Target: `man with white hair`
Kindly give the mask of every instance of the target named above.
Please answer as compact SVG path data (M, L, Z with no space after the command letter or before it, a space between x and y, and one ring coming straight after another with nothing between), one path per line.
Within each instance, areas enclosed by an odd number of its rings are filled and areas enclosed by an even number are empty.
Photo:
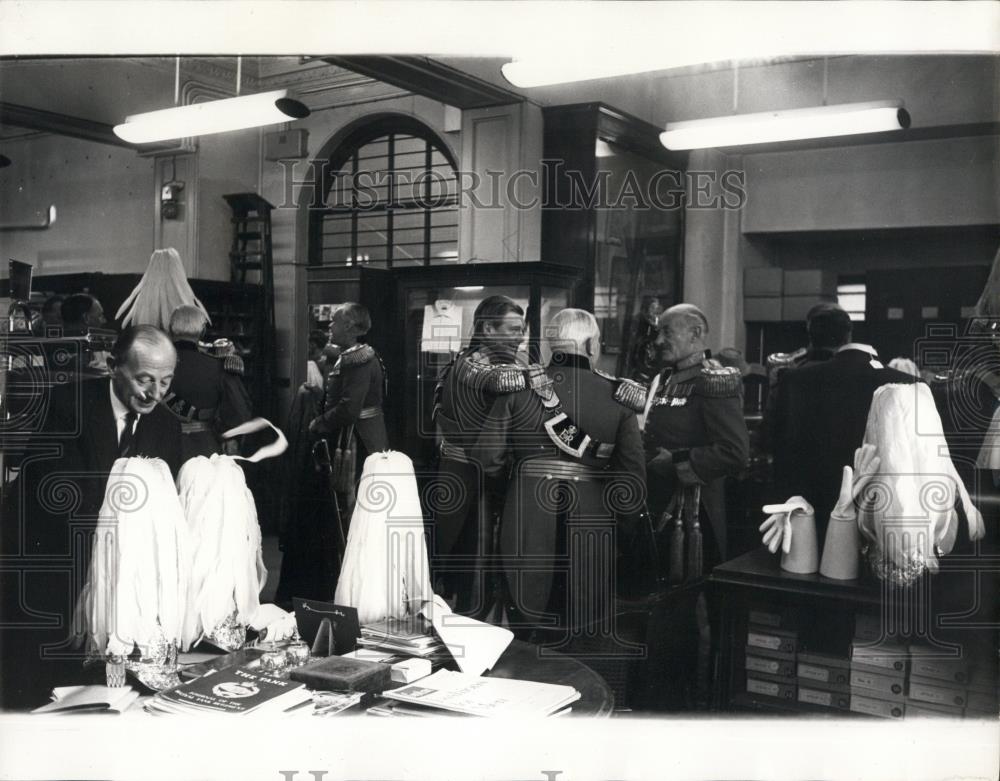
M600 331L593 314L579 309L564 309L553 318L546 330L553 356L542 377L531 377L525 390L498 397L487 419L495 428L484 430L472 452L489 476L503 473L507 452L513 452L514 464L504 504L500 543L508 597L507 616L526 633L534 627L536 640L542 640L538 629L548 623L554 633L548 639L563 642L580 632L613 634L615 526L620 519L636 519L646 497L644 455L635 412L643 408L644 390L640 384L598 373L593 366L600 354Z

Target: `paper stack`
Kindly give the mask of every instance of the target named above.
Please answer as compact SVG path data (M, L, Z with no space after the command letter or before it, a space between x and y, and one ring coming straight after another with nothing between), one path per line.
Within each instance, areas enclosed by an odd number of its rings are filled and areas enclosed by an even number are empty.
M361 637L358 642L359 647L405 654L411 656L427 658L442 654L445 649L440 639L435 636L429 622L418 615L402 619L392 618L361 626Z
M139 697L139 693L130 686L116 687L98 686L76 686L58 687L52 690L52 702L35 709L32 714L107 713L121 714L129 709Z
M535 717L557 715L581 696L579 691L570 686L504 678L492 678L445 670L441 670L415 684L384 692L383 696L399 703L404 703L406 707L394 706L392 712L408 715L449 715L443 711L479 716L500 717Z
M234 667L210 674L198 679L157 693L145 706L147 711L156 715L167 714L235 714L239 715L288 712L313 701L311 696L302 683L273 677L242 667Z

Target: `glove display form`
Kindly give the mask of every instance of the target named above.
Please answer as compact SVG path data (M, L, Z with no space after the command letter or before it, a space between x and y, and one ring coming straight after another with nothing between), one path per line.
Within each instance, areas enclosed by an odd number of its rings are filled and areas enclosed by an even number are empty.
M816 537L815 516L814 508L801 496L794 496L784 503L780 504L765 505L761 510L770 515L758 529L763 532L763 542L773 554L781 547L783 553L781 565L784 570L800 574L815 573L818 569L818 549Z
M855 451L854 466L844 465L842 473L842 480L838 500L830 518L824 543L820 572L824 576L841 580L851 580L858 577L859 567L860 534L858 529L856 502L880 467L881 461L873 445L867 443Z

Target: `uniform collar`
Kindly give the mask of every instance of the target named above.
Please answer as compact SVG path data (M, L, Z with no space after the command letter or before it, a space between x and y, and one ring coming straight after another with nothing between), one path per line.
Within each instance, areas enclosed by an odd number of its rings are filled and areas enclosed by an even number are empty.
M839 353L851 350L860 351L869 354L872 358L877 358L878 354L875 348L867 344L851 342L839 347L836 352Z
M179 351L198 351L199 349L197 342L186 340L175 340L174 345L175 349Z
M549 366L563 368L577 368L591 370L591 363L588 357L574 353L557 351L559 352L553 352Z
M703 361L711 356L710 350L705 350L696 352L678 361L674 367L674 371L681 371L696 366L700 366Z

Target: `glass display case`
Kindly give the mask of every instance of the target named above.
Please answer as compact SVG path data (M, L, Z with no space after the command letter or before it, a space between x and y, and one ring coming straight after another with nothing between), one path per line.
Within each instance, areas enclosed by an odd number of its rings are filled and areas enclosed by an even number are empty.
M651 370L649 348L657 312L681 300L683 231L687 154L667 151L657 139L661 129L602 103L588 103L544 108L545 202L571 206L543 210L542 237L543 257L549 262L578 267L584 272L586 287L578 305L594 312L602 328L602 357L597 368L616 375L646 379Z
M393 275L396 283L396 321L389 350L385 353L389 382L386 411L393 447L403 450L418 467L432 465L436 451L436 431L431 417L434 401L434 388L441 373L459 351L469 344L473 327L473 314L480 301L491 295L506 295L518 303L526 312L528 336L522 348L524 360L545 361L550 357L542 327L560 309L576 304L582 276L577 270L536 263L528 264L495 263L491 264L467 264L463 266L397 270Z
M660 311L682 300L680 283L683 209L628 208L622 207L596 209L596 252L594 270L594 313L601 327L602 339L602 359L599 368L613 374L645 378L653 368L648 353L653 326ZM598 176L604 176L610 192L619 193L636 183L640 193L648 193L654 186L653 179L662 168L656 162L609 141L603 141L597 161Z

